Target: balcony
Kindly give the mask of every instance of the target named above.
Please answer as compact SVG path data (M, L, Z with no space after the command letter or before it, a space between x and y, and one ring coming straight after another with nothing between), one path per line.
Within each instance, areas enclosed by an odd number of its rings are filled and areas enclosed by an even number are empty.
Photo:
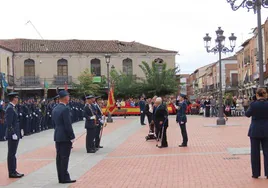
M57 75L54 76L53 85L60 86L64 86L65 84L69 85L72 84L73 80L72 82L72 76L55 76Z
M15 80L15 86L26 87L36 87L40 85L40 80L39 76L23 76L25 77L20 77L20 78Z

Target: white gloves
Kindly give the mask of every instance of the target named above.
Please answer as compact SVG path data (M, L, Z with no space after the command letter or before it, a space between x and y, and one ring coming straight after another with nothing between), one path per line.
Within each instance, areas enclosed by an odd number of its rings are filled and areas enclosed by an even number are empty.
M39 112L41 112L41 109L39 109Z
M83 120L85 121L86 119L84 116Z
M15 134L13 134L12 137L13 140L18 140L18 136Z
M71 142L74 143L75 139L72 139Z
M22 113L19 113L20 116L22 116Z
M38 115L35 116L38 117Z
M2 106L3 102L3 101L1 101L0 103Z
M104 124L104 121L100 119L101 120L99 120L101 124Z
M26 115L26 118L28 118L28 115Z
M96 118L95 114L94 116L91 116L90 118L91 120L95 120Z
M49 112L47 112L47 115L49 115Z
M139 112L142 113L143 113L143 111Z
M24 136L24 131L25 130L21 129L21 136Z

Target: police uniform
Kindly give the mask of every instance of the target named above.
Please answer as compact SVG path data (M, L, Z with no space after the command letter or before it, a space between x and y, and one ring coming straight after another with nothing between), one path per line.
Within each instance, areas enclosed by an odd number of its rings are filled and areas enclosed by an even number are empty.
M143 98L139 101L140 113L140 121L141 125L147 125L144 123L145 117L145 110L146 104Z
M186 130L187 117L186 115L187 105L185 101L185 100L183 101L178 103L178 107L177 107L178 109L177 114L176 121L180 126L182 137L183 137L183 141L181 145L178 146L181 147L187 147L188 140L187 129ZM182 97L184 100L186 97L185 95L181 94L180 97Z
M86 147L87 153L95 153L97 151L95 145L94 141L96 133L96 120L97 120L95 115L91 104L86 104L84 108L84 116L86 120L85 121L85 129L87 130L86 141ZM95 97L91 95L86 97L87 100L94 98Z
M69 158L72 146L72 142L75 138L74 132L72 126L72 121L71 123L69 108L66 106L67 104L60 103L53 109L52 114L52 123L54 128L55 126L54 138L56 149L57 156L56 157L56 164L59 183L72 183L76 182L75 180L71 180L68 172L68 168ZM59 92L59 98L63 98L69 95L65 90Z
M95 147L98 148L103 148L103 146L100 146L101 135L102 137L101 132L103 127L104 121L103 123L102 117L103 115L101 110L99 106L96 101L92 104L92 109L94 109L94 113L96 116L96 120L97 124L96 128L95 143ZM95 97L95 99L101 98L99 97Z
M7 159L9 175L10 178L20 178L24 176L24 175L19 173L16 171L17 165L16 155L19 142L19 140L21 137L21 133L19 125L18 113L17 112L16 105L17 104L11 103L16 101L18 97L18 93L13 92L7 95L9 96L10 102L6 108L5 119L5 123L7 127L6 134L6 138L8 141L8 155Z

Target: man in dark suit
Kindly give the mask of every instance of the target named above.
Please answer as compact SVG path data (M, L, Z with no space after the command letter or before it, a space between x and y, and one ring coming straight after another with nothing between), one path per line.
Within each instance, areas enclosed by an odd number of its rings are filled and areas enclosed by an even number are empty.
M268 105L266 89L264 88L259 88L256 93L256 98L257 100L251 103L249 108L246 112L245 115L248 117L252 117L250 127L248 133L249 138L250 136L251 148L251 160L252 174L252 178L257 178L260 176L261 172L260 148L260 144L262 146L264 157L264 165L265 175L268 179L268 112L267 114L268 109Z
M145 107L146 103L145 102L144 97L141 97L139 102L140 112L140 121L141 125L147 125L144 123L145 117Z
M7 127L6 132L6 138L8 141L8 155L7 159L9 175L9 178L20 178L24 176L24 174L21 174L16 171L17 165L16 155L19 142L19 140L21 137L21 133L19 123L19 119L17 111L16 106L18 103L18 93L13 92L8 94L9 99L10 103L8 105L6 109L5 118L5 123Z
M87 153L95 153L97 150L95 146L95 142L94 141L96 134L97 118L95 114L94 115L94 110L92 106L92 105L94 101L94 96L92 95L86 97L86 104L84 108L84 116L86 120L85 121L85 128L87 132L86 139L86 147Z
M67 91L64 90L59 92L59 99L60 103L53 109L52 114L52 124L54 128L55 126L54 138L56 149L57 156L56 157L56 164L59 183L73 183L77 181L75 180L71 180L68 171L68 167L69 159L73 141L74 141L75 137L71 122L69 109L67 105L69 101L69 95Z
M187 147L188 139L187 131L186 128L187 118L186 113L187 107L186 100L185 102L186 96L182 94L179 96L179 100L177 108L177 114L176 121L180 126L181 132L183 139L183 141L181 145L178 146L180 147Z
M157 98L156 99L154 103L155 107L155 108L153 116L153 120L155 125L155 132L158 139L161 139L161 146L157 146L160 148L168 147L167 137L166 133L168 125L168 112L167 108L163 103L162 99L159 97Z

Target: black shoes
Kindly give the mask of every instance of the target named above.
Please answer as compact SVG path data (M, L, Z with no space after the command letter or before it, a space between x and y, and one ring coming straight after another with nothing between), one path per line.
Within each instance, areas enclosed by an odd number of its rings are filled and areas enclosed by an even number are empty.
M252 178L257 179L260 177L258 176L252 176Z
M187 144L182 144L180 145L178 146L180 147L187 147Z
M66 181L60 181L59 183L63 184L74 183L77 181L75 180L68 180Z
M156 146L159 148L165 148L169 146L167 146Z
M103 148L103 146L99 146L98 148Z
M25 175L23 174L21 174L17 172L16 172L9 174L9 178L21 178Z
M97 150L95 149L90 149L90 150L86 152L88 153L96 153Z

